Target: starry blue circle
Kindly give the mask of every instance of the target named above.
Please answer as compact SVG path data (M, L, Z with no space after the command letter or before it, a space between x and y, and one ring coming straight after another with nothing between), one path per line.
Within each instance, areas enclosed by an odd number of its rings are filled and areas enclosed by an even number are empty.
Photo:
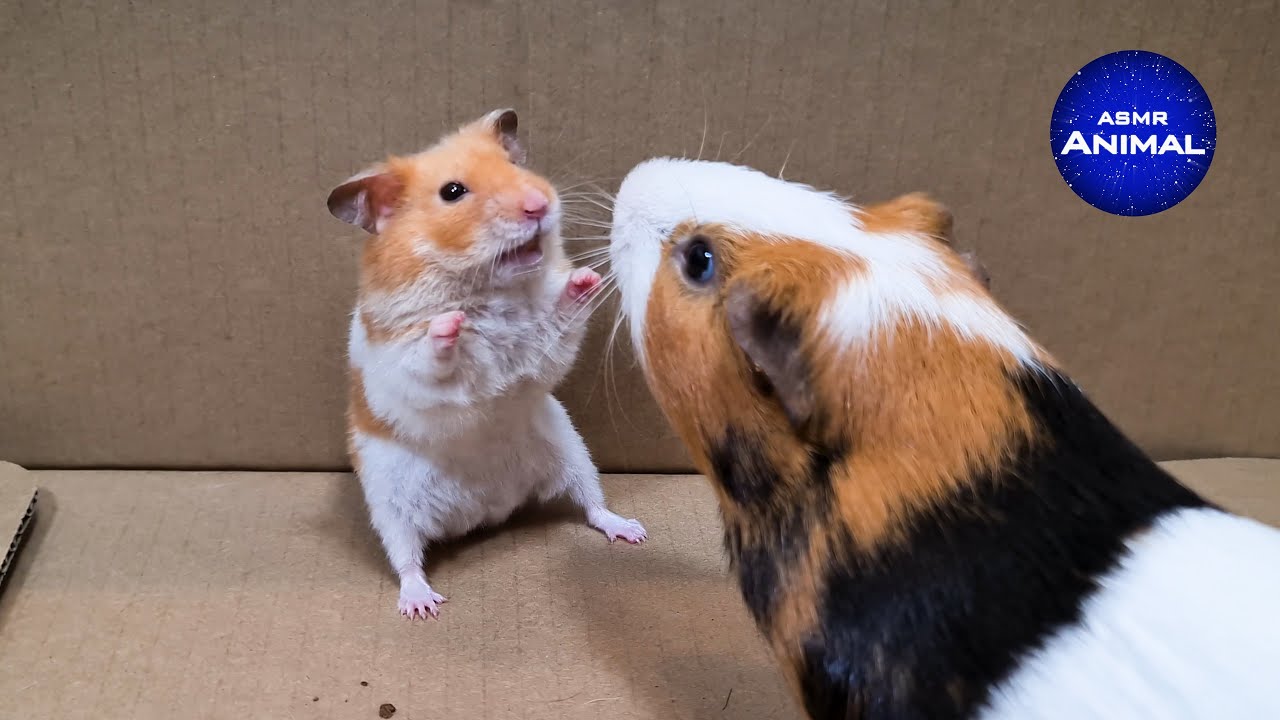
M1147 51L1131 50L1107 54L1087 64L1066 83L1055 105L1051 121L1050 141L1055 163L1070 188L1087 203L1105 212L1125 216L1146 216L1168 209L1189 196L1206 176L1216 147L1216 124L1214 112L1206 92L1193 75L1181 65L1162 55ZM1085 154L1075 150L1062 155L1073 131L1080 131L1092 150L1094 135L1135 135L1143 139L1155 134L1159 148L1169 134L1177 137L1180 145L1189 134L1192 147L1206 151L1201 155L1168 153L1110 154ZM1117 112L1168 112L1167 126L1097 124L1105 111L1114 119Z

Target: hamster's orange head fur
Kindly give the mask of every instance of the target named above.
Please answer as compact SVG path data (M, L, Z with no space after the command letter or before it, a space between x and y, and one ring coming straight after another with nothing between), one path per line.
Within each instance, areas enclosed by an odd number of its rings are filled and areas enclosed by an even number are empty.
M726 447L754 447L770 470L771 503L797 503L817 458L829 459L837 513L833 520L866 550L897 537L911 512L937 499L982 467L1000 463L1007 446L1030 432L1026 414L1005 370L1041 354L989 294L981 267L951 247L951 214L926 196L913 194L879 205L857 209L826 193L725 164L663 160L640 166L623 182L615 209L611 254L636 347L653 394L704 474L720 477ZM750 499L735 496L742 488L717 483L727 521Z
M415 283L428 269L453 276L488 273L489 279L500 282L531 274L535 266L562 258L559 234L560 205L557 193L548 181L524 167L525 153L517 137L517 116L513 110L497 110L463 127L418 154L391 157L344 182L330 193L327 205L334 216L369 232L362 259L362 287L377 291L392 291Z

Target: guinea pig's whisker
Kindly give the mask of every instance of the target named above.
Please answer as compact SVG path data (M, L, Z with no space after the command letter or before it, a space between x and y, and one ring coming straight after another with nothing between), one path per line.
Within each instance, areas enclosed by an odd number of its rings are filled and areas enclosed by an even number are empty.
M704 96L703 100L704 118L704 123L699 147L696 160L700 161L701 160L705 145L709 124L709 120L705 95Z
M588 179L569 185L557 188L558 194L562 197L572 194L570 191L583 187L594 185L597 181L592 179Z
M779 180L784 179L783 174L785 170L793 151L795 142L793 139L788 148L787 154L777 176Z
M737 153L728 161L731 163L736 162L754 143L768 126L771 122L772 118L772 114L770 114L760 128Z
M605 374L606 398L606 406L608 410L611 425L616 433L620 433L614 411L615 404L628 425L635 431L638 427L627 411L618 389L616 366L614 359L618 333L624 318L620 307L619 308L605 348L604 366L602 369ZM611 296L617 289L616 282L610 291Z

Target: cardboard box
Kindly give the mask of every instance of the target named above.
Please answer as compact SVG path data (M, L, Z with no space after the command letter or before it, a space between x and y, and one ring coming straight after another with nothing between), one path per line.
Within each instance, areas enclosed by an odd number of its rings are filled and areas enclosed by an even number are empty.
M592 180L608 191L634 163L659 153L731 159L872 201L915 190L930 191L955 210L959 242L976 249L993 274L995 293L1117 421L1158 458L1280 455L1280 333L1276 333L1280 267L1273 198L1280 176L1274 157L1274 57L1280 10L1270 3L1211 5L1183 0L1148 7L1086 0L962 4L664 0L649 2L230 2L211 5L158 2L70 5L6 4L0 82L4 124L0 197L0 457L31 467L343 469L344 347L360 233L328 216L324 202L330 188L386 153L415 151L456 125L497 107L517 107L533 164L563 186ZM1188 200L1154 217L1124 218L1102 214L1077 198L1055 170L1047 138L1056 95L1077 69L1105 52L1137 47L1162 52L1190 69L1207 90L1219 120L1219 147L1207 178ZM690 465L651 403L624 344L607 367L604 350L613 306L603 309L577 368L561 392L602 468L612 472L687 471Z
M372 534L344 453L345 337L360 236L325 212L327 191L374 159L422 148L446 130L496 107L516 107L533 165L562 186L590 181L609 191L634 163L655 155L719 157L777 172L869 202L924 189L954 209L959 243L976 250L993 275L995 293L1125 430L1158 458L1280 456L1280 302L1274 73L1280 10L1274 3L1213 5L1185 0L1134 7L1094 0L960 3L722 1L252 2L195 3L160 0L144 3L0 4L0 457L40 471L0 465L0 642L0 718L376 718L479 718L790 718L798 714L725 572L717 514L708 484L686 473L688 460L651 401L621 333L607 363L613 303L600 311L578 365L560 392L603 470L615 508L644 520L652 538L641 548L609 544L565 511L540 512L430 554L433 583L451 598L439 622L408 624L395 611L396 584ZM1148 218L1113 218L1084 205L1060 179L1048 151L1048 123L1056 95L1074 71L1103 53L1131 47L1160 51L1188 67L1206 88L1219 118L1219 148L1206 181L1178 207ZM1231 508L1280 525L1280 461L1225 459L1170 464L1185 481Z
M9 571L27 538L31 523L34 517L38 493L31 479L23 469L13 464L0 462L0 594L4 590Z
M600 719L800 718L725 569L715 500L708 482L689 476L611 476L604 485L617 510L645 521L651 539L641 547L609 543L567 511L526 513L507 526L428 553L433 585L450 599L437 621L409 623L395 609L398 586L370 530L355 479L339 473L48 471L28 475L41 490L40 516L0 602L0 716L20 718L375 718L382 703L394 704L397 718ZM1170 463L1167 467L1188 484L1229 508L1280 525L1280 461L1227 459Z

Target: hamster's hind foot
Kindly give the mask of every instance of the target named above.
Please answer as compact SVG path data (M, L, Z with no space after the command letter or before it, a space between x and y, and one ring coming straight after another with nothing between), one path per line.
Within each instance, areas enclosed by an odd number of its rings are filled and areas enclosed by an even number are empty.
M415 578L406 578L401 583L398 607L402 615L411 620L418 618L425 619L429 616L433 618L438 617L440 605L447 602L447 598L432 590L425 581Z
M635 519L626 519L607 510L597 510L588 515L588 524L604 533L610 542L620 538L634 545L643 542L647 539L647 533L643 526Z

